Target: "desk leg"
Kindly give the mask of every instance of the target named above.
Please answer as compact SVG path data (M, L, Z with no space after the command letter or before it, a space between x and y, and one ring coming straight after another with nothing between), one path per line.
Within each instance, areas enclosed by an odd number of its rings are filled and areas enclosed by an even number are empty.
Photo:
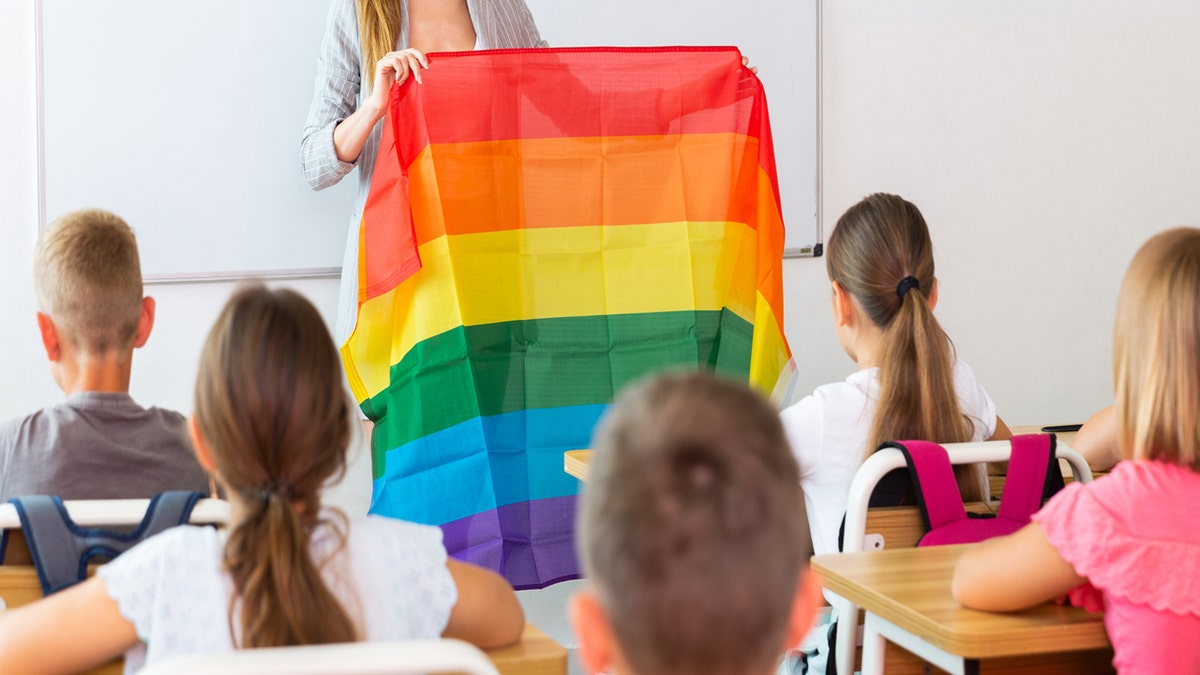
M890 641L953 675L968 675L978 669L972 669L965 659L944 650L883 619L871 612L867 612L864 624L863 659L862 675L882 675L883 671L885 640Z
M879 632L878 619L872 612L866 612L864 623L864 628L862 650L862 666L861 675L883 675L886 645L884 636Z

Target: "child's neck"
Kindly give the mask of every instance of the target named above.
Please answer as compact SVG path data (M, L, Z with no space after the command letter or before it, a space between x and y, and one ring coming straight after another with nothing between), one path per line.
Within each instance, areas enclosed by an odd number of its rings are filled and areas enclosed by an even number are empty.
M66 396L81 392L103 392L128 393L131 375L131 354L108 354L101 356L86 356L80 359L72 358L63 358L53 366L55 379Z
M883 331L867 321L865 325L854 333L852 342L847 350L855 361L860 371L879 366L880 344L882 340Z

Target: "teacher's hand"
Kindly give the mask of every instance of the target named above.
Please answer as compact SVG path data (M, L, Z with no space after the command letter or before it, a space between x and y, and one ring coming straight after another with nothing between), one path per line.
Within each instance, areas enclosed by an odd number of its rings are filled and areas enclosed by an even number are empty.
M410 48L389 53L377 62L375 69L374 82L371 94L374 104L382 111L385 107L393 84L397 82L403 83L411 74L417 83L421 82L420 71L428 68L428 62L424 54L416 49Z

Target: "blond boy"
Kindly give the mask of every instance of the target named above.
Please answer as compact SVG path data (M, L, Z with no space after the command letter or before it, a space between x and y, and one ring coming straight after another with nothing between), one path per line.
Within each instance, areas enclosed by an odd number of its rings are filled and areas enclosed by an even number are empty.
M38 305L37 324L53 378L67 400L0 426L0 500L28 494L52 494L68 499L141 498L169 490L208 490L208 478L193 456L184 417L173 411L138 406L128 394L133 351L146 343L154 322L154 299L144 296L136 240L128 225L116 215L99 209L70 212L48 226L38 241L34 263L34 282Z
M743 385L698 373L655 377L624 392L597 432L590 474L580 510L578 533L587 586L572 601L571 615L580 643L580 656L588 671L628 675L763 675L773 672L787 645L796 644L811 625L820 587L807 571L808 538L797 466L789 449L776 410Z

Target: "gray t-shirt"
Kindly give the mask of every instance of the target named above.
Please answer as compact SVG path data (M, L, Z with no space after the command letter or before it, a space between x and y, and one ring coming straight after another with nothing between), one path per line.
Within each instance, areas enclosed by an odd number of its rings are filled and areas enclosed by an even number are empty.
M208 476L194 457L185 418L177 412L155 408L142 408L126 393L79 392L71 395L64 402L0 425L0 501L31 494L49 494L68 499L100 499L145 498L170 490L209 491Z

